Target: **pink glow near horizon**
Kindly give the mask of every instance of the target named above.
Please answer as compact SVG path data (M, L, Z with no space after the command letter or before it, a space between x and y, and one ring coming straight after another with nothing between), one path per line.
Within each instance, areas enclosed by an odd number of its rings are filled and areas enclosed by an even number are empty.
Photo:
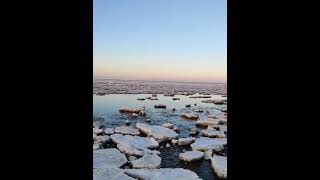
M173 67L169 68L157 67L150 67L146 66L142 67L111 67L102 66L98 67L95 67L94 72L94 76L99 78L116 78L125 79L148 80L160 80L183 81L195 81L218 82L227 82L227 75L225 71L226 67L222 69L216 69L209 67L196 68L188 67Z

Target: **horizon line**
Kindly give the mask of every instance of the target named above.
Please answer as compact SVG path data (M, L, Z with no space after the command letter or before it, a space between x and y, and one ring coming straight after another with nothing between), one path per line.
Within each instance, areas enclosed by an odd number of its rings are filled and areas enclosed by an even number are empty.
M203 83L220 84L227 84L227 81L217 82L200 81L191 81L175 80L158 80L138 79L134 79L120 78L116 78L100 77L93 77L93 79L104 80L117 80L134 81L138 81L155 82L175 82L192 83Z

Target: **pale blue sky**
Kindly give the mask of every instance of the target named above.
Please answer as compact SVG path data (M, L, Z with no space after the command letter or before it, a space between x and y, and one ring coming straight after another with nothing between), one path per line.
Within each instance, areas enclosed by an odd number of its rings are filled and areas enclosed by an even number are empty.
M227 65L227 4L226 0L94 0L93 18L93 30L94 76L101 77L132 79L178 80L226 81Z

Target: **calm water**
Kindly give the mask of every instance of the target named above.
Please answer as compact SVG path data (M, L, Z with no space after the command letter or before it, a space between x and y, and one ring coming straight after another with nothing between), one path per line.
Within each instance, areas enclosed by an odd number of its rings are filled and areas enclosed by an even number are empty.
M174 95L181 100L172 100L172 97L158 95L158 100L151 100L147 99L144 101L137 100L137 98L144 98L152 95L150 94L110 94L112 95L98 96L93 94L93 103L94 121L98 121L106 127L115 127L125 125L125 120L129 119L133 128L137 122L142 122L147 123L144 121L148 118L152 121L146 124L157 125L161 125L166 122L170 122L181 129L178 137L188 137L191 128L195 127L195 121L184 119L180 117L180 113L190 111L190 112L197 108L201 107L204 111L203 113L199 113L201 119L206 119L208 114L207 109L212 114L218 114L223 105L215 105L211 103L203 103L200 101L209 98L189 98L189 96L179 95ZM219 179L213 175L213 171L211 165L210 160L204 160L197 162L188 163L179 160L178 155L184 150L191 150L190 146L176 146L171 144L170 148L165 147L165 143L161 143L160 146L164 146L164 148L160 148L162 161L161 168L175 168L179 167L189 169L197 173L200 178L206 180ZM134 118L127 114L123 114L119 113L119 109L124 107L135 108L140 108L144 107L147 114L145 117L141 117L141 116ZM165 109L156 109L152 106L156 104L163 104L168 107ZM227 98L220 95L211 95L211 99L225 99ZM192 104L191 108L186 108L185 104ZM177 111L171 111L174 106Z

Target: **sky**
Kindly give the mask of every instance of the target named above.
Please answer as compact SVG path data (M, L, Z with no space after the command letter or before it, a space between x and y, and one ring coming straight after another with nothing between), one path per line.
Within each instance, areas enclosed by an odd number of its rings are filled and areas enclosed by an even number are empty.
M227 0L94 0L93 19L93 70L95 78L112 78L144 80L201 81L210 82L227 82Z

